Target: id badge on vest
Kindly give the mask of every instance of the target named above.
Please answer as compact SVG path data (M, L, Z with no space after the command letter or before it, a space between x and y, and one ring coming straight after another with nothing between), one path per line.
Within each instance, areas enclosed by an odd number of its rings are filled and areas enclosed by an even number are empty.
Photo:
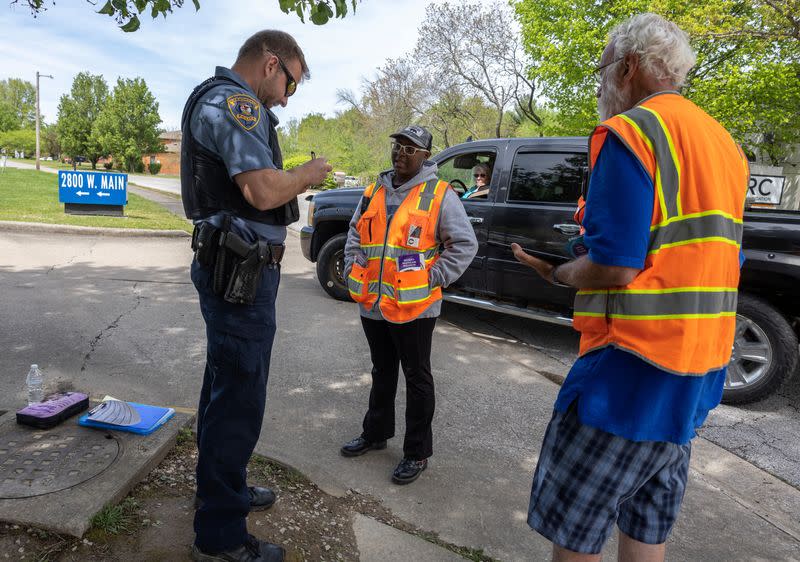
M411 221L408 228L406 240L406 246L413 248L419 248L421 239L423 226L420 224Z
M424 266L424 262L421 254L417 253L412 254L406 254L400 255L397 259L397 271L401 272L422 270Z

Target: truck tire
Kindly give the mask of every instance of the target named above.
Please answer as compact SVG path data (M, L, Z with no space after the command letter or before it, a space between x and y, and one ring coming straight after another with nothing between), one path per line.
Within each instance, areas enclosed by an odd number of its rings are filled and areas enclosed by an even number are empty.
M327 241L321 248L317 258L316 267L316 271L319 282L322 287L329 295L338 300L345 301L351 301L348 289L343 275L344 265L344 249L347 237L347 233L342 233L334 236Z
M746 294L739 294L736 330L733 352L726 376L722 402L728 404L745 404L765 398L778 389L785 379L793 374L798 364L798 338L784 316L765 300Z

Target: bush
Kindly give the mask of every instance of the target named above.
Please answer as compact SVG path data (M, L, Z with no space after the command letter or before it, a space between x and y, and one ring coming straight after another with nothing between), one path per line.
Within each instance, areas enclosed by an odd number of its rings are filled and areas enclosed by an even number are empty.
M151 162L148 167L150 174L154 175L158 174L161 169L162 165L161 162L155 161L157 162Z
M111 170L113 167L113 161L108 161L103 164L103 165L106 170Z
M31 130L9 130L11 131L0 132L0 148L5 148L8 154L13 156L14 151L23 151L26 155L35 153L36 140L35 139L35 131Z
M309 155L302 154L296 155L286 158L283 163L283 169L288 170L292 169L306 163L311 159Z
M326 177L324 181L317 187L321 190L325 190L336 189L338 186L334 178L332 173L329 173Z

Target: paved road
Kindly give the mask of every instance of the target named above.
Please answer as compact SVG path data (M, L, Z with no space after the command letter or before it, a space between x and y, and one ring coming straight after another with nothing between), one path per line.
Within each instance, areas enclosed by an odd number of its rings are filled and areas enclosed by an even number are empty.
M701 432L702 436L800 489L800 413L800 374L795 373L774 396L757 403L738 407L721 406L713 411ZM518 353L532 350L537 352L537 371L564 377L574 360L577 347L577 336L572 329L512 317L446 303L444 318L486 340L506 344L507 353ZM180 194L180 183L178 179L131 174L129 183L157 191L138 191L144 196L158 200L177 214L181 214L180 200L174 198ZM301 220L290 227L297 231L306 223L308 204L305 194L298 197ZM9 167L34 168L29 164L9 161Z
M700 434L704 437L800 489L800 389L800 374L795 373L776 394L760 402L744 406L720 406L711 413ZM444 317L475 334L506 343L508 347L520 347L536 350L552 359L547 370L558 375L565 375L574 360L578 344L577 334L570 328L552 325L446 303Z
M430 469L413 486L399 487L389 483L389 473L401 454L401 439L393 439L387 449L356 460L339 457L338 445L358 433L369 389L368 352L353 304L331 300L317 285L312 266L299 255L298 238L292 234L278 301L279 325L273 354L268 409L258 450L296 466L331 493L350 488L378 497L395 515L452 543L480 548L502 560L539 560L548 557L548 543L527 529L524 522L530 476L557 388L545 375L567 367L554 342L541 344L546 353L513 341L467 311L449 310L437 327L433 357L438 396L435 453ZM24 401L23 380L30 362L43 366L51 384L71 383L96 395L108 394L132 400L193 407L196 402L204 358L203 328L197 308L196 296L186 276L190 253L185 239L125 238L0 232L0 349L0 407ZM684 512L669 547L674 560L800 560L800 492L711 444L697 440ZM398 401L398 435L402 434L403 388Z

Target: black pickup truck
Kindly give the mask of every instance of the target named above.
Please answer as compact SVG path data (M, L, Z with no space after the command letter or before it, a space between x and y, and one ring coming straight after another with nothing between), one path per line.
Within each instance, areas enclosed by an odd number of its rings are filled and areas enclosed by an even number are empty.
M460 193L472 184L472 166L485 162L492 171L489 195L462 201L479 240L479 251L465 274L445 292L444 300L541 321L570 325L574 290L549 284L515 260L508 247L513 242L557 261L567 259L566 244L579 230L572 217L587 171L587 140L583 137L567 138L528 138L481 140L451 147L431 158L439 165L439 176ZM743 246L746 259L741 278L736 337L723 400L727 403L748 403L769 395L798 368L800 321L800 213L760 209L746 210ZM335 299L350 299L343 277L343 253L348 225L364 188L330 190L314 195L309 207L308 225L300 231L303 255L315 264L320 285Z

